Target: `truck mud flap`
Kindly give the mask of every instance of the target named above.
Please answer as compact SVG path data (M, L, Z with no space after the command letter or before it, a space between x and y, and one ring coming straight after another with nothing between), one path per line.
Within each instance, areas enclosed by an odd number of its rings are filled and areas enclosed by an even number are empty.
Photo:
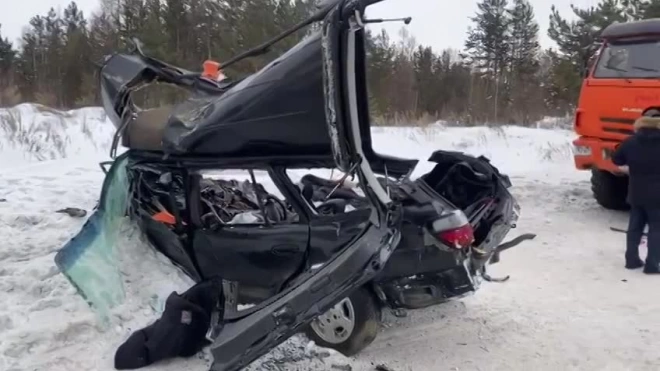
M128 182L126 172L127 155L121 155L116 159L107 173L102 188L101 195L97 209L92 213L79 232L58 251L54 259L57 267L76 289L101 319L102 324L108 324L110 310L123 302L125 298L125 292L117 258L115 251L115 244L118 238L121 224L126 212L128 196Z

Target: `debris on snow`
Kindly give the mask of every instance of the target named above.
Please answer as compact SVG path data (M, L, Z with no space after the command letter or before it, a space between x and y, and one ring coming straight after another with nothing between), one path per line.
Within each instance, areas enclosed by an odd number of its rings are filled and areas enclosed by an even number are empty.
M69 207L67 208L61 209L56 211L56 213L63 213L67 214L71 217L80 218L84 217L87 215L87 211L79 208L75 208Z
M352 371L352 367L349 365L342 365L332 364L331 367L331 369L335 370L346 371Z

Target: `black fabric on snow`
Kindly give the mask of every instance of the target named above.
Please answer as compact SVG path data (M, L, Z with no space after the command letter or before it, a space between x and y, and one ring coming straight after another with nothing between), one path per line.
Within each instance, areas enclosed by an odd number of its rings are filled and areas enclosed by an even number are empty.
M647 208L660 208L660 118L650 117L645 117L636 122L637 131L621 143L612 156L613 163L618 166L628 166L629 173L628 203L633 206L643 206Z
M175 292L171 293L166 302L165 309L160 319L148 326L133 333L117 350L115 356L115 369L124 370L141 368L163 360L178 357L191 357L203 349L208 343L206 335L211 323L212 312L218 310L222 319L224 306L224 298L222 294L222 287L219 281L214 280L202 282L193 286L180 296Z

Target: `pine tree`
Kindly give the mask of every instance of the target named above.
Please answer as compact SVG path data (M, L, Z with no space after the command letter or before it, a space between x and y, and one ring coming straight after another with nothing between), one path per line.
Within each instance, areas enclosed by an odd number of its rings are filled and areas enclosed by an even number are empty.
M550 108L552 112L558 113L563 112L572 112L577 101L582 80L580 76L577 76L573 65L570 60L551 50L547 53L551 65L546 84L547 98L546 105Z
M508 0L483 0L478 5L478 14L470 19L475 24L468 29L468 34L465 48L474 68L483 73L491 80L494 86L492 90L494 97L494 120L498 121L499 96L501 79L506 69L509 50L509 18L507 12Z
M493 76L498 76L504 69L506 61L506 55L508 51L508 33L509 21L507 15L507 10L508 0L483 0L478 5L479 10L476 16L470 18L474 25L468 29L468 34L465 46L466 51L473 63L475 67L489 73Z
M415 52L413 59L417 100L417 109L426 112L431 113L437 109L436 101L437 97L437 93L435 88L437 85L436 75L434 69L435 55L430 47L419 46Z
M63 63L64 39L64 35L63 22L59 14L52 7L44 18L44 22L46 35L46 47L45 49L46 61L40 68L45 70L45 79L43 83L46 89L38 93L44 95L44 99L52 106L61 107L65 106L64 96L66 93L63 86L63 73L64 67Z
M190 56L188 53L183 53L185 47L189 45L188 41L193 32L191 25L189 14L187 11L188 5L186 0L165 0L165 6L163 11L164 27L168 38L167 45L167 49L171 54L168 59L172 61L172 63L185 66Z
M81 93L83 89L82 85L85 76L91 72L92 63L86 59L89 54L89 43L87 31L87 23L83 14L78 8L74 1L65 9L63 21L65 31L64 42L64 48L62 58L63 69L62 82L62 105L68 107L75 107L78 99L82 98Z
M0 34L0 90L7 88L10 83L16 56L16 52L13 47L13 45L7 38L3 38L1 32ZM1 31L1 24L0 26L0 31Z
M532 106L534 101L538 101L538 97L534 97L534 92L539 83L536 79L539 64L538 60L540 49L538 38L539 27L535 20L533 8L527 0L513 0L513 6L509 11L510 18L509 61L510 76L508 85L510 88L509 97L516 106L510 105L511 109L521 113L520 121L527 123L532 121L531 111L536 109Z
M639 18L643 19L656 18L660 17L660 0L636 0L636 5L639 10Z
M395 51L388 34L382 29L380 33L374 36L371 32L367 32L366 41L367 58L370 64L367 69L368 91L370 98L370 108L373 116L382 117L386 117L392 114L391 109L386 93L391 83L394 66L394 59Z
M540 51L540 46L538 39L539 26L535 20L533 8L527 0L514 0L513 4L513 8L509 10L510 18L511 32L509 40L510 62L511 69L517 74L530 75L536 73L538 66L538 55Z
M3 38L1 33L0 34L0 107L6 105L16 103L17 96L13 84L13 78L15 65L16 51L13 46L13 45L7 38ZM0 31L1 31L1 24L0 26Z

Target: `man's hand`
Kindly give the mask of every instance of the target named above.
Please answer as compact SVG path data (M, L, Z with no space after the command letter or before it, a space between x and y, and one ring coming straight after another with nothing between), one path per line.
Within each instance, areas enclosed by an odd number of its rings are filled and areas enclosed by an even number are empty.
M619 166L618 168L622 173L629 174L629 167L626 165L622 166Z

